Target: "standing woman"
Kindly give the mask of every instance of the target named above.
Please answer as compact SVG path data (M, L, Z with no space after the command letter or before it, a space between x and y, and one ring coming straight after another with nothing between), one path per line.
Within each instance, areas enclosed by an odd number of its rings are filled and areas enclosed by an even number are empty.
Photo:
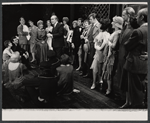
M36 41L37 39L37 48L38 50L37 51L38 63L40 63L47 60L47 54L48 48L46 40L47 42L46 31L47 30L43 29L43 21L41 20L40 19L37 23L38 27L37 36Z
M107 80L108 87L106 91L106 95L109 95L111 93L111 89L112 77L113 79L112 74L113 69L115 58L115 51L114 49L118 40L119 36L120 35L123 23L123 18L118 16L114 16L116 17L113 17L112 28L114 28L114 31L110 36L108 40L108 44L109 48L108 54L106 59L108 59L104 62L107 62L106 69L106 71L104 75L104 79Z
M99 81L101 81L102 68L104 55L103 56L103 51L105 47L108 42L108 40L110 36L110 34L106 31L110 25L110 20L108 19L104 19L101 21L101 25L102 23L100 30L101 28L101 32L95 37L94 42L95 42L94 46L96 50L94 57L93 64L92 62L91 68L93 71L93 83L91 87L91 89L94 89L96 87L96 83L97 73L98 75Z
M80 32L78 24L78 23L76 20L72 22L73 26L73 31L72 44L74 48L73 53L73 55L74 59L73 57L75 65L77 65L78 59L78 54L79 48L81 44L80 36Z
M52 36L51 35L53 27L52 28L50 20L47 20L47 26L46 30L48 39L47 38L47 42L49 49L49 50L53 50L52 43Z
M83 24L84 28L82 33L80 37L81 39L81 48L78 53L79 57L79 70L81 67L81 71L80 75L85 75L87 72L87 57L89 45L87 42L85 44L85 39L87 39L87 34L90 28L90 24L89 20L85 20Z
M37 32L38 29L37 26L34 25L33 21L29 20L28 22L30 26L30 29L29 27L31 37L30 40L30 51L32 55L32 59L31 62L33 62L37 59L35 59L36 48L36 44Z

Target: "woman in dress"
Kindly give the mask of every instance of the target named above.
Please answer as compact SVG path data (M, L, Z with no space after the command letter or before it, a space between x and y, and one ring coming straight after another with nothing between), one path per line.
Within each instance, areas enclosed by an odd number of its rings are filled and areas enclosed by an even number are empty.
M44 21L40 20L37 22L38 28L36 42L37 40L37 48L38 50L37 51L38 63L40 63L47 60L47 56L48 46L46 41L47 41L46 31L47 30L43 29L43 22Z
M48 39L47 38L47 42L49 49L49 50L53 50L52 43L52 35L51 35L53 27L52 28L50 20L47 20L47 26L46 30Z
M31 62L33 62L37 59L35 59L36 47L36 42L37 34L37 30L38 28L34 25L33 21L29 20L30 29L29 27L31 37L30 40L30 51L32 55L32 59Z
M79 68L77 70L79 69L79 71L81 67L81 70L80 73L81 71L80 75L85 75L87 72L87 65L86 64L87 60L88 48L89 48L88 43L85 43L85 39L87 38L87 34L90 28L90 24L89 20L85 20L83 24L84 28L82 33L80 37L81 41L81 47L79 48L81 48L78 53L79 57Z
M7 40L4 42L4 46L6 47L3 52L3 63L9 60L13 52L11 48L12 46L12 45L11 41Z
M101 24L101 32L95 37L94 42L95 42L94 46L96 50L94 57L93 64L92 62L91 68L93 71L93 83L91 87L91 89L93 89L96 87L96 83L97 73L98 75L99 81L101 81L102 68L103 62L103 56L104 58L103 52L104 48L108 42L108 38L110 37L110 34L106 31L107 29L110 25L110 20L108 19L103 19L101 22L102 26Z
M106 91L106 95L110 95L111 91L112 75L113 67L115 59L115 51L114 49L118 40L119 36L120 35L123 23L123 18L118 16L114 16L116 17L113 17L112 27L114 30L114 31L110 36L108 40L108 43L109 49L107 57L105 63L107 63L106 66L106 71L104 75L104 80L106 80L108 85L108 87Z

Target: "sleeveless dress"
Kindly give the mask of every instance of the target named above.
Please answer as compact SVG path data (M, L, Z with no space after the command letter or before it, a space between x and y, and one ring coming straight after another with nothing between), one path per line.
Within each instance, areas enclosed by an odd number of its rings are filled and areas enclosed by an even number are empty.
M103 52L104 47L102 50L97 50L97 48L94 56L94 60L93 61L90 69L94 69L93 70L96 74L99 70L100 63L101 65L103 62L104 55ZM108 32L101 32L96 36L95 40L100 40L98 42L94 42L96 43L100 46L104 43L106 43L107 45L108 39L110 35Z
M52 45L52 37L48 34L52 33L52 31L53 27L51 26L52 27L47 27L46 29L48 40L47 38L47 42L49 49L49 50L53 50Z
M111 54L109 58L106 58L104 62L103 71L105 71L103 76L105 80L111 80L112 78L112 74L115 58L115 52L112 47L109 46L110 50L111 50ZM119 39L114 40L116 36L119 38L119 36L121 32L120 30L113 32L108 40L114 45L115 43L116 45L116 41L119 41L117 40Z
M3 52L3 63L9 60L10 59L10 55L6 54L8 53L4 51L8 50L6 48ZM13 51L10 49L8 52L12 53Z

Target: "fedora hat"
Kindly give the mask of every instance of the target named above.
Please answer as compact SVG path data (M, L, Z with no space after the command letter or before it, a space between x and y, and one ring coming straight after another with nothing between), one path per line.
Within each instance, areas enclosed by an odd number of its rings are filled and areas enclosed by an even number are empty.
M114 18L113 16L113 22L111 23L114 23L116 27L120 28L121 30L123 26L123 18L119 16L115 16Z

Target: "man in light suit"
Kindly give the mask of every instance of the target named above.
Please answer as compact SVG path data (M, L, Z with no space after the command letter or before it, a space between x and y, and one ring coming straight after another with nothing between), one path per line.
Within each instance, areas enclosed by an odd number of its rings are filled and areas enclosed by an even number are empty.
M19 38L19 43L22 49L23 48L25 50L27 50L27 45L28 41L27 38L28 32L26 31L22 31L24 30L24 26L28 27L25 25L25 21L23 17L21 17L19 21L20 23L21 24L17 27L17 31Z
M64 40L63 35L64 34L63 29L63 25L58 22L58 19L56 15L52 15L51 18L51 22L53 26L52 35L51 34L52 38L52 45L57 57L60 58L62 54L62 49L64 44Z
M96 14L94 13L93 13L89 15L89 19L91 24L91 26L87 35L87 40L86 38L85 42L88 42L90 47L88 56L88 60L86 61L88 61L87 65L88 69L88 73L82 77L89 77L90 73L91 75L90 67L92 63L94 54L95 54L94 42L93 42L95 37L99 34L101 25L96 18Z

